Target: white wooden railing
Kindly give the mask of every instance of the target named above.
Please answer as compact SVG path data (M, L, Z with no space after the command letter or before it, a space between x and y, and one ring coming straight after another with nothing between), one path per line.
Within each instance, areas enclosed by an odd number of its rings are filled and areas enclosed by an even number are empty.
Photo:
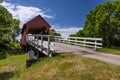
M50 50L51 50L50 46L51 40L50 42L51 35L47 35L33 34L28 34L26 37L26 41L31 45L39 50L48 56L52 57L51 56ZM45 40L43 45L43 41L46 37L46 42Z
M51 52L54 51L54 47L52 50L53 45L50 45L53 43L54 45L54 42L65 43L66 44L78 46L89 47L96 49L98 48L102 48L102 38L92 38L78 37L70 37L66 39L62 38L59 36L46 35L34 34L28 34L27 37L27 42L33 46L34 47L46 54L46 55L51 56Z
M86 47L90 47L95 49L100 48L102 48L102 38L92 38L78 37L70 37L66 39L64 39L59 36L55 36L54 38L56 43L57 42L64 43L74 45Z

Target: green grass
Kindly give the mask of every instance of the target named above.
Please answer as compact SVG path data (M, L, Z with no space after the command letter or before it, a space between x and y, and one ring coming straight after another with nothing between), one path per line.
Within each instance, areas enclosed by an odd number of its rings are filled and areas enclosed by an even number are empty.
M0 60L0 80L9 80L9 78L10 78L17 75L19 71L26 69L25 68L25 61L27 57L27 55L11 55L13 56L7 55L7 58L1 59Z
M99 52L103 52L107 53L120 55L120 48L101 48L103 49L98 49Z
M37 62L32 65L31 67L27 68L25 63L27 58L27 54L19 55L6 56L8 57L5 59L0 60L0 80L119 80L120 78L120 66L110 64L99 61L94 59L86 58L76 55L68 53L64 53L57 56L49 58L44 58Z

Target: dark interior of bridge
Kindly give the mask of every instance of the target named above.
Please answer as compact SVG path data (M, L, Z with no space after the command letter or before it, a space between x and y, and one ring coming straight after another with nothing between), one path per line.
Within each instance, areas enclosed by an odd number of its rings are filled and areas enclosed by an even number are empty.
M48 34L48 30L44 27L32 27L30 28L28 33L33 34Z

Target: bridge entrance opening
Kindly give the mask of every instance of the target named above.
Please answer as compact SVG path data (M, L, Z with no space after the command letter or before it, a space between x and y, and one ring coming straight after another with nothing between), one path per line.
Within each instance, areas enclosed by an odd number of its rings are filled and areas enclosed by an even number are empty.
M29 34L48 34L48 30L44 27L38 27L32 26L34 27L31 27L28 31Z

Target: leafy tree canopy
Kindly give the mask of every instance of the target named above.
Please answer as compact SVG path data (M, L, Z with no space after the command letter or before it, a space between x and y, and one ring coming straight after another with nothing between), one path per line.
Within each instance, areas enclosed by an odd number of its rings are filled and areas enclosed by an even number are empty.
M13 18L11 12L10 14L8 10L7 12L7 8L6 10L3 6L0 5L0 45L5 45L5 46L9 45L10 41L16 41L16 37L19 35L20 31L19 25L20 21L16 19Z
M4 0L0 0L0 3L4 2L2 1Z
M53 29L51 29L50 34L56 36L61 36L61 34L57 32Z
M105 3L101 4L100 5L96 7L92 10L90 12L86 17L87 17L87 20L85 21L85 25L83 30L80 30L80 31L76 33L76 36L94 37L102 37L103 39L103 46L106 47L111 47L112 45L115 46L119 46L120 44L120 0L116 0L113 2L106 1Z
M9 40L7 41L11 40L15 40L15 36L16 38L18 36L20 32L19 23L20 21L15 19L14 20L11 14L12 13L8 13L10 12L6 10L8 9L6 9L0 5L0 39L3 40Z

